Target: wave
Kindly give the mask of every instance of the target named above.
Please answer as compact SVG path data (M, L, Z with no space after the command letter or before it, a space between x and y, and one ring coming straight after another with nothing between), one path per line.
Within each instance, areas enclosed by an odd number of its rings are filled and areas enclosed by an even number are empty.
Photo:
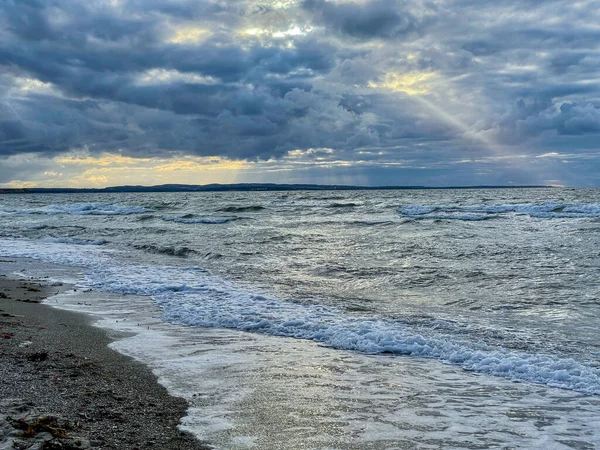
M190 214L182 217L162 217L163 220L166 221L187 224L219 224L226 223L232 221L238 220L240 218L235 217L213 218L209 217L193 218L189 218L194 216Z
M552 202L516 204L495 204L460 206L426 205L409 205L398 208L398 212L402 215L417 219L450 220L482 220L498 218L509 213L529 216L535 218L600 218L600 203L577 204Z
M359 204L349 202L351 203L333 203L328 205L327 207L330 208L350 208L359 206Z
M72 215L129 215L149 212L153 212L153 210L138 206L129 206L106 202L93 202L89 203L55 204L41 208L23 209L2 209L0 211L6 214L28 214L51 215L67 214Z
M83 226L71 225L52 225L35 223L30 225L26 224L20 226L21 228L25 228L31 230L63 230L61 231L70 230L75 232L78 231L83 231L87 228Z
M411 205L399 209L399 212L404 215L411 215L409 216L418 215L423 215L431 213L437 210L440 207L433 206Z
M329 197L323 198L301 197L297 199L279 199L273 200L268 203L270 206L279 207L310 208L351 208L363 205L360 203L345 201L330 201L333 200L346 200L346 197Z
M173 256L186 258L191 254L199 253L197 251L189 248L185 246L180 247L176 246L161 246L150 244L136 244L132 246L138 250L142 250L150 253L163 254Z
M438 214L436 215L427 215L423 216L411 217L411 219L416 220L421 220L425 219L438 221L439 220L448 220L471 221L479 221L492 219L500 217L496 215L488 215L466 214Z
M155 215L151 214L145 214L136 218L136 220L142 222L151 220L155 218Z
M251 205L247 206L230 206L219 209L219 211L224 212L251 212L260 211L266 209L265 207L258 205Z
M91 245L100 246L109 242L105 240L94 240L82 239L66 237L46 237L41 239L44 242L59 243L79 245Z
M297 200L310 200L317 201L336 200L344 200L348 197L342 196L301 196L297 198L299 199Z
M354 226L359 227L363 226L367 227L372 226L378 226L391 225L395 223L393 221L385 220L353 220L355 221L344 222L349 226Z
M53 229L57 229L61 227L46 225L48 224L35 224L33 225L25 226L25 228L33 230Z
M162 309L163 319L170 322L199 327L222 327L286 337L308 339L330 347L373 354L386 353L431 358L469 370L513 380L531 382L592 394L600 394L600 369L588 366L573 359L488 345L480 338L475 339L459 333L451 333L453 328L418 326L402 321L370 317L362 318L349 315L341 310L326 306L287 302L245 289L231 282L209 275L202 268L141 265L130 265L118 262L102 247L93 247L83 253L74 245L58 243L10 239L2 239L0 243L0 257L28 257L65 265L85 267L87 272L84 285L109 292L152 296Z
M188 202L182 201L156 201L146 204L145 204L147 208L153 210L153 211L158 210L171 210L171 209L175 210L180 209L186 206Z

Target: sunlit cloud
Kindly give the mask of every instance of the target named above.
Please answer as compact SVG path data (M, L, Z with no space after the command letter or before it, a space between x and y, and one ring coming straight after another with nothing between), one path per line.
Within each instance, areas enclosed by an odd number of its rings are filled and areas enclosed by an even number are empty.
M211 31L205 28L189 26L186 26L175 29L168 39L168 42L174 44L197 44L202 42L212 34Z
M89 175L85 177L87 181L95 185L104 186L106 186L108 182L108 178L107 177L102 175L97 176L91 175Z
M304 36L308 34L313 31L312 27L300 27L295 25L285 30L279 30L268 28L264 28L254 27L243 29L238 33L243 36L256 37L265 37L279 39L283 38L300 36Z
M17 180L11 180L10 182L0 185L4 188L15 189L20 189L33 188L38 187L37 183L29 181Z
M22 77L15 77L12 81L12 86L8 92L11 97L20 97L35 94L56 95L60 95L55 85L49 82L44 82L35 78L20 76Z
M46 83L36 79L22 77L15 79L15 87L21 91L27 92L32 91L36 91L38 92L52 89L52 83Z
M82 154L67 155L60 156L53 159L54 162L64 167L69 166L90 166L103 168L107 167L128 168L149 168L155 170L165 171L184 170L221 170L240 169L246 167L249 163L241 161L234 161L219 157L200 157L184 156L180 158L135 158L121 155L107 154L99 156L93 156Z
M142 85L146 85L165 84L179 82L190 84L212 84L216 82L214 78L209 76L205 76L195 73L183 73L176 70L160 69L151 69L137 75L137 84Z
M435 77L437 75L432 72L413 72L401 74L393 72L385 73L384 79L380 82L370 81L368 86L372 88L386 89L395 92L402 92L409 95L420 95L429 93L431 91L431 87L427 82Z
M328 148L320 148L318 149L311 148L304 150L298 149L292 150L288 152L288 158L292 159L296 159L308 157L319 157L319 155L331 155L335 153L334 149Z
M536 158L558 158L563 157L568 155L561 155L560 153L556 152L551 152L542 154L536 156Z
M37 182L33 182L34 186L47 187L66 185L73 187L102 187L125 184L146 185L174 183L191 184L202 184L220 182L232 182L237 179L238 172L250 169L254 164L246 162L230 160L218 157L197 157L185 156L169 158L135 158L121 155L109 154L94 156L82 152L60 156L44 162L55 169L45 170Z
M299 0L272 0L270 6L276 9L285 9L290 8L296 5L301 1Z

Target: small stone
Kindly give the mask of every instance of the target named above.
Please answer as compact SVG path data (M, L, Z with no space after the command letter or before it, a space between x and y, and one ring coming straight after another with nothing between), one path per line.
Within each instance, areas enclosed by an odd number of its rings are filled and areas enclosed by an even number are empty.
M53 439L53 437L51 433L49 432L40 432L35 435L36 439L41 439L45 441L49 441Z

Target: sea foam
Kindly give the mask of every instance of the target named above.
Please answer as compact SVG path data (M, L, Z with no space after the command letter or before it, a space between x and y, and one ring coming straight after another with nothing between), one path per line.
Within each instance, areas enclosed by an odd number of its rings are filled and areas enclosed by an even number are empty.
M2 209L1 211L6 214L27 214L50 215L66 214L73 215L127 215L152 212L152 210L139 206L134 206L120 205L108 202L91 202L87 203L55 204L41 208L9 209Z
M46 237L41 240L45 242L58 243L70 244L79 245L103 245L108 242L104 240L95 240L83 239L64 237Z
M361 318L349 315L342 310L321 305L288 302L248 289L211 275L199 267L181 267L126 264L118 261L119 251L101 246L90 246L82 253L79 246L67 243L13 239L0 239L0 256L27 257L60 264L87 268L85 286L109 292L152 296L162 309L164 320L190 326L230 328L279 336L312 340L333 348L358 351L371 354L386 353L431 358L469 370L517 381L531 382L593 394L600 394L600 370L569 358L535 353L520 352L488 345L480 341L429 328L418 328L404 322L372 317Z
M400 207L398 211L401 215L419 219L476 220L483 220L501 217L506 214L513 214L526 215L536 218L600 218L600 203L579 204L550 202L543 203L499 204L490 204L463 206L437 205L408 205Z

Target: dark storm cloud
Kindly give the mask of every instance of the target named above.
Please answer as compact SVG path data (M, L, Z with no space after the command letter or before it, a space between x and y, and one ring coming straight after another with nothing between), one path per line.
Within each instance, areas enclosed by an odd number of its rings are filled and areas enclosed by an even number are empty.
M359 3L340 3L324 0L304 0L302 7L312 14L315 21L337 32L360 39L382 38L395 39L403 38L420 33L426 22L421 18L416 17L408 8L407 2L390 0L374 0L365 4Z
M58 8L63 12L68 8L56 2L46 7L37 2L22 8L12 3L8 17L26 17L14 26L12 40L36 40L23 47L9 46L0 49L0 59L6 71L28 76L57 87L61 96L68 96L70 100L48 97L13 98L6 104L11 114L4 114L2 125L2 153L9 154L19 151L46 152L81 147L110 150L123 147L126 152L144 154L159 145L204 155L213 153L244 158L264 158L279 156L294 147L310 145L306 137L324 128L326 121L337 122L335 99L309 94L311 83L307 76L326 72L333 67L333 48L329 43L300 42L293 49L282 47L264 47L253 42L245 49L225 38L217 36L200 45L178 45L145 41L140 49L121 40L137 41L140 33L146 34L144 27L129 27L118 19L104 24L102 37L92 27L88 32L101 41L75 39L81 28L70 23L62 27L50 25L43 12L50 15L49 9ZM150 70L163 70L214 78L212 82L171 81L140 84L136 78ZM122 121L135 122L139 112L137 107L148 109L147 115L164 116L159 126L164 132L177 131L177 136L157 136L161 131L140 128L145 122L124 126ZM98 112L103 109L129 109L134 111L130 117L112 121L108 117L99 122L87 109L90 101ZM72 134L60 124L67 118L73 124ZM43 22L37 34L28 30ZM36 108L34 102L44 105L42 109ZM310 129L294 130L294 121L296 126ZM297 71L307 72L303 78ZM182 116L179 120L170 113Z
M249 1L129 0L82 2L71 0L0 0L0 156L34 153L50 156L76 149L92 152L118 152L133 156L186 154L256 160L285 157L290 150L333 149L332 160L384 162L388 164L408 159L422 166L470 158L474 150L493 157L495 147L510 146L515 153L538 154L571 140L583 154L600 138L599 40L600 1L569 3L561 1L503 0L492 2L469 0L420 1L404 0L339 1L301 0L294 2Z

